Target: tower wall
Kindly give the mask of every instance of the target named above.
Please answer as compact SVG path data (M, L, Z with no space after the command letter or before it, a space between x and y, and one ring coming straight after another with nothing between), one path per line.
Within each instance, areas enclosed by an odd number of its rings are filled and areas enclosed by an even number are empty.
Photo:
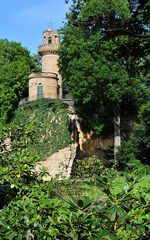
M58 80L56 75L55 74L45 73L40 73L38 74L31 74L29 77L29 101L36 100L38 98L48 98L57 99L59 97ZM42 86L42 93L39 97L38 92L38 87L39 85Z
M49 72L59 74L58 61L58 57L59 59L58 55L52 54L45 54L47 55L43 55L42 58L42 72Z

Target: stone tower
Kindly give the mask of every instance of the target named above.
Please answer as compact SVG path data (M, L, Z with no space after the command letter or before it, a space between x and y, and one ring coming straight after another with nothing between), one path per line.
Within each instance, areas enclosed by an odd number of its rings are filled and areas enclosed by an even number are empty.
M56 32L51 29L49 29L43 32L43 44L38 47L38 52L39 54L42 58L42 73L34 73L29 76L29 101L35 100L35 99L43 97L46 98L51 98L55 99L58 98L62 98L62 79L60 73L59 75L58 60L59 56L58 55L58 51L60 44L59 36L57 32Z

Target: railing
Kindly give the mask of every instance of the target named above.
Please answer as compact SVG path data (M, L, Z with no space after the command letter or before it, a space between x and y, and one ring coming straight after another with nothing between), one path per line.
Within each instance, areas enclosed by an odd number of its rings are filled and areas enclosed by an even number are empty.
M22 99L19 101L19 106L20 106L24 103L29 101L29 98L27 97Z
M68 94L63 94L62 99L67 100L72 100L72 96Z

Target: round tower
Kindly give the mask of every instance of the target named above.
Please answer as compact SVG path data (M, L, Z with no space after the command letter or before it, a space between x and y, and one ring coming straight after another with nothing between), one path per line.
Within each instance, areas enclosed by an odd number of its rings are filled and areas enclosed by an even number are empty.
M42 58L42 73L35 73L30 75L29 78L29 100L31 101L41 97L48 98L62 98L62 79L60 73L59 75L58 60L59 56L58 55L58 51L60 44L59 37L58 33L52 30L53 29L49 29L43 32L43 44L38 47L38 52L39 54Z
M43 32L43 45L40 45L38 49L38 52L39 54L42 58L42 72L52 72L58 74L59 74L58 63L58 51L60 44L59 37L58 33L52 30L53 29L49 29Z

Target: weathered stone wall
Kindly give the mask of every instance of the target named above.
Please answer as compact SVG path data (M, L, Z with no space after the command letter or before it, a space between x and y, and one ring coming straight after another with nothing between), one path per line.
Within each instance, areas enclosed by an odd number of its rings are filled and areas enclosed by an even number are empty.
M79 158L90 157L94 155L101 159L104 163L108 160L109 156L109 154L111 154L113 146L113 136L110 136L112 135L106 137L102 136L96 136L93 132L87 133L80 132L80 140L79 147L77 153L77 158Z
M52 44L57 45L61 44L59 42L59 37L58 32L54 31L53 30L49 28L48 30L47 28L47 30L43 32L43 45L48 44L49 36L50 38L51 36Z
M58 51L60 44L59 34L51 29L47 29L47 30L43 32L43 44L38 47L38 52L39 54L42 58L42 72L45 73L52 73L57 74L57 75L58 83L57 81L58 87L58 92L59 98L62 98L62 78L59 72L58 64L59 54L58 56Z
M59 59L58 53L58 49L60 45L59 37L58 33L52 30L53 29L49 29L43 32L43 44L38 47L38 52L39 54L42 58L42 73L34 73L29 76L29 101L35 100L39 97L48 98L54 98L52 99L62 98L62 78L59 72L58 63L58 57ZM37 87L40 83L41 85L41 89L39 85L39 91L43 91L44 92L39 95L41 96L38 96L37 91Z
M75 144L77 143L71 144L66 148L62 149L55 153L45 160L38 163L35 169L38 175L42 167L46 168L46 169L49 174L49 175L43 177L44 182L45 181L49 181L53 178L57 177L57 179L65 178L69 178L71 175L72 166L76 155L77 144Z
M59 91L59 98L62 98L62 78L59 72L58 64L58 60L59 56L56 54L46 54L42 56L42 72L45 73L53 73L57 74L58 81Z
M113 141L113 137L111 134L108 136L99 136L95 135L92 131L85 133L82 130L79 122L78 115L77 117L73 104L74 103L70 103L68 108L69 118L71 122L72 130L71 136L72 142L74 139L77 143L78 141L78 148L76 156L76 158L79 158L90 157L94 155L100 158L103 162L107 161L109 152L111 152L111 148L112 149L114 144Z

